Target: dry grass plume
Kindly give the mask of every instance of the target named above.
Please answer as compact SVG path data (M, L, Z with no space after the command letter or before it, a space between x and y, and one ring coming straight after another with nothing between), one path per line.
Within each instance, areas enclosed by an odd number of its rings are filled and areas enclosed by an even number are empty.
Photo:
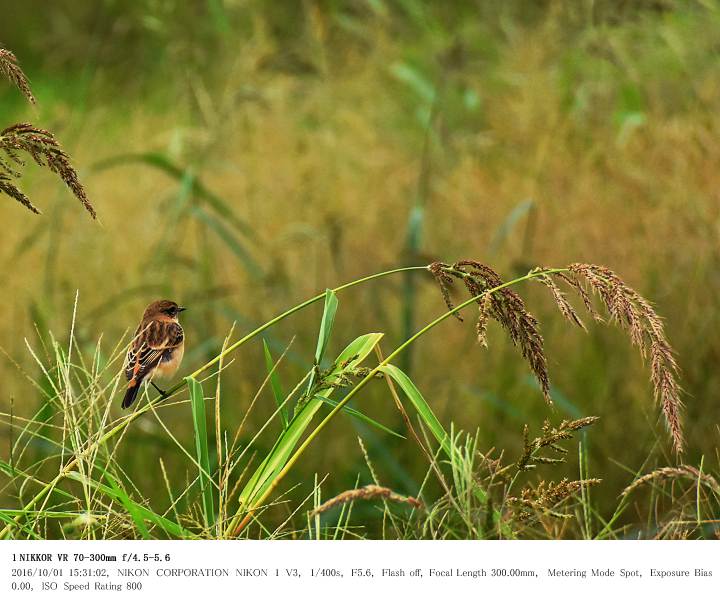
M611 318L623 328L644 357L649 356L651 364L651 378L656 398L659 402L671 435L676 452L681 453L683 449L683 434L681 418L682 403L678 381L679 370L671 347L666 337L662 320L649 302L608 268L592 264L574 263L563 269L535 268L530 274L548 288L561 314L574 325L586 327L556 281L562 282L578 295L593 319L602 323L602 318L594 306L590 290L599 296ZM439 261L427 266L440 287L442 297L450 310L455 309L450 293L450 288L456 280L462 281L470 296L478 299L479 315L476 328L479 342L486 346L486 331L488 318L493 318L502 326L527 361L539 384L545 399L551 404L549 379L542 338L537 321L527 310L522 298L508 287L502 287L504 280L491 268L474 260L464 260L451 265ZM454 315L461 320L459 312Z
M720 485L712 475L705 473L690 465L682 465L677 467L667 467L659 468L634 480L630 485L623 490L622 497L627 496L638 488L657 480L661 481L674 480L678 478L685 478L703 484L711 490L720 495Z
M0 47L0 72L17 87L30 103L35 104L36 100L30 88L28 79L18 64L16 56L10 51Z
M415 498L410 496L406 497L395 493L388 488L375 485L368 485L360 488L345 491L330 499L314 509L310 513L310 517L323 513L336 506L359 500L385 499L386 500L409 505L416 508L422 507L422 502Z
M19 153L27 153L37 165L48 168L52 172L58 175L93 218L97 218L96 212L89 199L68 156L52 133L28 123L19 123L8 127L0 132L0 191L19 202L33 213L40 214L40 211L22 191L13 183L13 179L20 178L24 161ZM0 48L0 72L16 85L31 103L36 103L27 78L17 63L17 59L11 51Z

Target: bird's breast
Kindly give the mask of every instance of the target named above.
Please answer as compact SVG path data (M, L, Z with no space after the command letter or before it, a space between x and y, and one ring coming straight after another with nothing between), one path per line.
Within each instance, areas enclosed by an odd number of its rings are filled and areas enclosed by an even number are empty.
M177 347L167 351L158 365L154 373L153 377L170 378L177 372L184 354L184 342Z

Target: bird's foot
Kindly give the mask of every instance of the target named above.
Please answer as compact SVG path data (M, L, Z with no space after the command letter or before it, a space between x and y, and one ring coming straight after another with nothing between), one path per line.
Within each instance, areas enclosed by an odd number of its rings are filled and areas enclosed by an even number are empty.
M157 386L154 382L150 381L151 384L163 398L167 397L167 391L163 390Z

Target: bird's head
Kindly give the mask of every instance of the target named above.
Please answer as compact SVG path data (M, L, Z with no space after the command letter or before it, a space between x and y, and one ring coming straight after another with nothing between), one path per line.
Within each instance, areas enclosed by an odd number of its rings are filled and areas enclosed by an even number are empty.
M147 318L154 317L166 320L177 320L179 314L185 310L186 308L177 304L176 302L169 300L159 300L150 304L146 309L144 315Z

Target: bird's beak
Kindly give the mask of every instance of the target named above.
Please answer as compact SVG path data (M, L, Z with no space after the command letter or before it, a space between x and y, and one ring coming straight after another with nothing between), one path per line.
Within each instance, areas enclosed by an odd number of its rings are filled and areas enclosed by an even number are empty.
M177 312L179 313L184 311L188 309L185 307L178 307Z

